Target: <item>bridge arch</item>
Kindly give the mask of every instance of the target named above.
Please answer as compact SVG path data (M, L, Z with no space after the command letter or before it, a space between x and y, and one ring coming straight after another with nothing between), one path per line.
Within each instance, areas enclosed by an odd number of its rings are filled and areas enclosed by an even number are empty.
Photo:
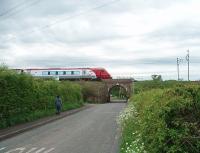
M130 99L130 97L132 93L132 82L134 82L130 79L109 79L111 80L106 80L104 81L106 85L107 89L107 102L110 102L110 94L111 90L115 87L120 87L125 90L127 100L129 97Z
M111 99L113 95L111 95L114 90L117 89L118 91L118 95L117 95L119 99L122 99L127 101L128 94L128 90L127 87L122 84L120 84L116 83L118 84L114 84L109 88L108 89L108 100L106 101L111 102Z

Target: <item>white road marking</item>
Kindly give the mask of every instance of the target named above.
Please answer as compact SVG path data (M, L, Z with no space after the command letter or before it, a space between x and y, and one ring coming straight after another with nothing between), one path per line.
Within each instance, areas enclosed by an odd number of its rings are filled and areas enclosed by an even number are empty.
M2 147L4 148L0 148L0 151L5 149L7 147Z
M41 148L39 148L35 147L30 149L31 150L25 151L27 149L24 147L20 147L22 148L17 148L10 150L6 152L3 153L48 153L54 150L55 150L55 148L51 148L45 151L46 148L45 147ZM6 149L6 147L2 147L4 148L0 148L0 151ZM40 150L37 150L38 149Z
M33 148L27 152L25 153L31 153L31 152L36 150L38 148Z
M48 150L42 153L48 153L56 149L54 148L52 148Z
M42 148L35 152L35 153L39 153L44 150L46 149L44 147Z
M21 151L17 153L23 153L23 151L27 148L15 148L17 149L13 149L7 152L4 153L9 153L18 151Z

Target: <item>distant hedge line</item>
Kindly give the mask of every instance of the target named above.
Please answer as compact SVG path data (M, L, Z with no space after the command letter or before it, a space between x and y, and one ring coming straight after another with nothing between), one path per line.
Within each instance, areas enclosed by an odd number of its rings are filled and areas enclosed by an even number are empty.
M67 82L59 82L55 80L45 80L37 78L33 78L32 76L25 74L19 74L15 72L4 67L0 67L0 128L11 126L15 124L33 120L40 117L52 114L56 111L54 110L55 106L54 101L56 95L60 95L62 99L63 103L63 109L65 110L79 107L83 105L83 101L81 87L75 83Z
M145 152L150 153L194 153L199 152L200 148L200 86L192 84L187 83L175 87L163 89L153 89L140 92L132 97L128 107L121 117L121 121L123 134L122 138L121 153L128 153L130 152L141 153Z
M154 89L164 89L176 87L184 85L190 84L192 83L181 81L179 82L175 80L163 81L155 81L149 80L147 81L143 81L135 82L134 87L134 94L138 94L140 92L148 91Z

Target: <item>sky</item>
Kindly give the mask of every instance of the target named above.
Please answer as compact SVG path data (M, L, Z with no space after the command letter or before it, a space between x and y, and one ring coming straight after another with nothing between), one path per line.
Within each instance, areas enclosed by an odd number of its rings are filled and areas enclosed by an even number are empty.
M188 48L190 52L190 80L200 80L200 73L199 69L200 63L200 0L100 0L6 0L0 0L0 63L4 63L11 68L37 68L60 67L103 67L114 77L133 77L139 80L150 79L152 74L162 75L163 79L177 79L177 58L182 59L180 63L180 78L187 81L187 63L186 58Z

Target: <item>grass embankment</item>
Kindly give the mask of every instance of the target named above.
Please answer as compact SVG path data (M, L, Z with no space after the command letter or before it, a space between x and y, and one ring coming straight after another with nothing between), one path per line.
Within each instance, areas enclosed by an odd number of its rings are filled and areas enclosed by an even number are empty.
M68 82L60 82L53 80L45 80L37 78L33 78L32 76L25 74L18 74L13 71L3 67L0 67L0 129L11 126L16 124L35 120L42 117L54 114L55 112L55 105L54 103L56 95L60 95L62 99L63 103L63 111L80 107L83 105L82 91L80 86L74 83Z
M193 83L188 83L184 82L180 83L172 81L162 82L158 82L149 81L145 82L139 82L135 83L135 93L131 99L126 110L122 113L119 119L122 127L122 136L121 153L145 153L143 152L152 153L195 153L200 151L200 86Z

